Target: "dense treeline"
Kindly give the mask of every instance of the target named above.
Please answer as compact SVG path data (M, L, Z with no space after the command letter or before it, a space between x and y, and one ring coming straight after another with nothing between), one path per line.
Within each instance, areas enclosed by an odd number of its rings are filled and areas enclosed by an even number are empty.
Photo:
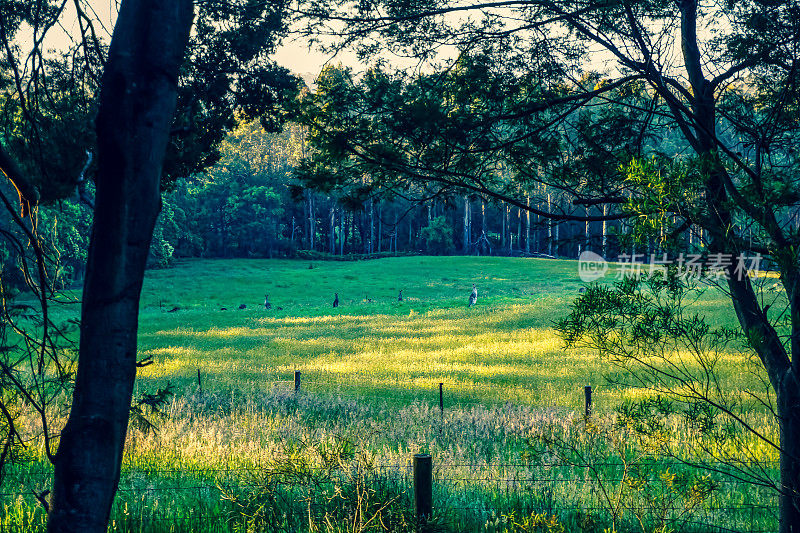
M356 203L339 190L317 191L300 187L292 172L307 148L304 128L291 123L280 133L266 133L257 122L242 122L221 145L219 162L204 172L178 179L163 195L163 203L150 252L150 267L167 267L175 258L202 257L315 257L405 253L491 255L545 255L575 257L582 248L617 253L619 224L565 222L554 224L522 209L476 196L437 196L419 203L390 192ZM82 279L91 225L91 209L76 196L38 208L39 228L44 240L58 252L56 274L63 285ZM15 255L11 250L3 249L4 264L13 263ZM14 269L8 267L5 282L12 284ZM555 206L561 200L556 192L547 195ZM94 194L89 183L88 196Z
M615 255L619 250L619 233L625 230L620 223L551 222L522 209L475 195L440 195L419 202L389 190L358 203L340 190L317 191L300 186L294 176L295 167L308 150L303 127L292 122L281 133L267 133L258 122L244 122L238 125L220 147L220 161L205 172L178 179L163 195L163 203L150 252L150 267L167 267L175 258L278 257L314 257L404 253L490 255L542 255L574 257L584 248ZM91 224L91 210L75 197L39 208L41 234L58 250L58 275L64 283L82 279ZM557 192L542 192L551 210L564 201Z

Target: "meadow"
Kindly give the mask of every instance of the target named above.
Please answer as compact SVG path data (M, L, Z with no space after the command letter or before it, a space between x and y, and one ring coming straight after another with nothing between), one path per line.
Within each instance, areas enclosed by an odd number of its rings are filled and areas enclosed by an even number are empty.
M594 352L566 348L554 329L582 288L575 261L519 258L413 257L354 262L270 260L192 260L148 273L141 299L139 358L154 361L138 371L136 396L169 388L174 394L158 413L144 413L156 428L133 418L112 522L119 531L411 531L415 529L409 466L413 453L430 453L434 459L434 516L431 531L712 531L712 523L731 531L772 531L775 523L769 491L689 469L679 460L654 456L632 433L614 424L616 408L624 401L648 395L648 391L609 383L615 371ZM2 531L43 531L44 512L31 495L47 488L51 474L41 454L32 449L27 463L14 468L3 484ZM718 365L725 386L745 392L759 387L740 352L729 351ZM711 287L691 305L712 324L734 324L726 296ZM769 435L776 431L767 410L753 410L749 422ZM583 419L585 384L594 387L592 423ZM752 454L769 462L776 458L754 442ZM477 306L466 306L473 282L479 288ZM301 388L295 393L294 372L301 372ZM681 440L683 430L676 424L672 438ZM269 294L272 309L263 309L264 294ZM443 390L444 410L439 408L439 383ZM331 307L336 292L340 307Z

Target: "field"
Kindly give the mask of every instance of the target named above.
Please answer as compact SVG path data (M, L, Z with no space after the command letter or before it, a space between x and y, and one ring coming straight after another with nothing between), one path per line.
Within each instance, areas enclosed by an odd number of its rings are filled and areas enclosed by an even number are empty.
M673 458L655 458L613 422L615 408L627 399L641 398L648 391L608 384L614 370L594 353L566 349L553 328L554 321L566 315L582 284L574 261L535 259L402 257L360 262L318 262L278 260L194 260L148 273L141 300L140 359L151 357L154 363L139 370L136 397L170 387L174 394L159 414L145 413L156 429L135 417L126 448L120 492L112 520L121 531L413 531L413 501L409 465L414 453L430 453L434 462L434 529L445 531L667 531L710 531L711 523L737 531L771 531L775 523L771 506L752 508L753 501L768 504L769 493L719 477L697 476ZM30 494L48 486L50 473L46 464L33 449L28 464L14 470L5 483L0 531L35 531L42 528L44 514ZM719 363L721 378L728 388L746 391L759 387L740 353L730 352ZM734 324L723 294L709 288L692 306L712 324ZM754 409L748 422L767 434L775 434L774 423L766 411ZM593 424L583 421L584 385L593 386ZM771 462L771 452L752 443L752 456ZM479 292L477 305L469 309L466 302L474 282ZM572 462L551 447L564 442L572 451ZM295 393L294 372L301 372L300 390ZM702 498L704 487L712 487L714 495ZM267 293L273 309L261 307ZM341 306L331 307L336 292ZM673 439L684 438L677 427ZM439 407L440 382L444 409Z

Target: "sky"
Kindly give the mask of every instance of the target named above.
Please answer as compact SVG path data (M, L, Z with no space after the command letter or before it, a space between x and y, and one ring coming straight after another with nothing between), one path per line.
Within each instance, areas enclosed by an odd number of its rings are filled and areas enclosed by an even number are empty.
M324 65L341 63L357 72L366 69L352 51L344 51L334 58L313 48L309 48L308 40L291 35L283 40L282 44L272 58L280 65L301 76L309 85L313 85L313 81ZM67 2L65 12L59 25L49 32L46 47L50 49L65 49L70 41L80 34L79 27L72 2ZM117 11L118 0L88 0L85 5L94 12L89 14L99 22L97 29L103 39L110 40ZM598 64L596 60L589 64L589 68L602 71L615 62L608 56L609 61ZM387 57L388 63L396 67L408 67L404 61ZM598 54L590 54L593 60L598 59ZM672 53L680 55L680 50L676 48ZM21 39L25 51L25 37ZM679 40L675 39L675 46L679 47ZM706 30L702 27L701 34ZM599 57L604 57L601 53Z
M340 63L357 68L360 64L354 53L350 52L341 53L334 58L315 49L309 49L308 40L290 36L283 40L282 44L272 58L275 62L297 74L301 75L307 82L311 82L327 62L334 64ZM64 13L58 25L50 30L44 47L49 50L61 50L67 48L72 40L81 34L75 13L74 6L68 2ZM90 16L94 16L99 23L96 29L104 40L110 41L117 12L117 0L90 0L86 5L95 12ZM24 50L30 50L31 37L21 32L19 38Z
M334 64L342 63L344 65L355 66L360 64L354 53L348 52L340 53L337 57L332 57L315 49L309 49L307 40L301 40L285 39L282 45L272 57L275 62L291 71L301 75L305 78L309 75L316 76L327 62Z

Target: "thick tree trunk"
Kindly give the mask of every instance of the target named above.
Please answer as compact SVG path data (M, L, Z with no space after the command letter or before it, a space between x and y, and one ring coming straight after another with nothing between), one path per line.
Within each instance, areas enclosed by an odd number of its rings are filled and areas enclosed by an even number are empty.
M781 386L777 392L777 407L780 420L780 442L783 452L780 457L780 474L782 489L780 500L780 533L800 533L800 385L793 371L789 370L785 375Z
M62 434L55 462L55 476L48 525L49 532L105 533L119 478L136 370L138 312L141 285L155 221L160 207L160 176L175 107L178 70L187 44L192 18L192 1L125 0L121 5L103 77L97 124L97 149L96 202L83 297L78 367L70 415Z

